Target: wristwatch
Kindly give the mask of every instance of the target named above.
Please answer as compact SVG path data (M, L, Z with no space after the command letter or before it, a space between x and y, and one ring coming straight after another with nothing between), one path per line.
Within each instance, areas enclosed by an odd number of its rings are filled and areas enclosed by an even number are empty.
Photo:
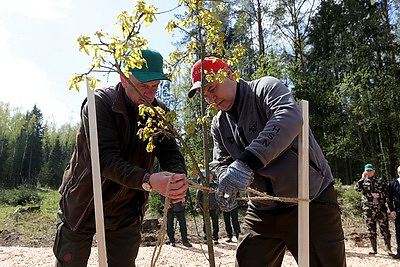
M151 175L148 173L146 173L143 178L142 183L142 188L146 191L150 192L152 189L152 187L149 180Z

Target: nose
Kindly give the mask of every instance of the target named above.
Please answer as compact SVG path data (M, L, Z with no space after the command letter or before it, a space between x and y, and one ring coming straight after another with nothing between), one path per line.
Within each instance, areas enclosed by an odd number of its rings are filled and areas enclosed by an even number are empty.
M155 93L149 90L147 90L144 92L144 96L147 98L149 98L153 96L154 94Z
M147 87L145 91L144 92L144 96L147 98L151 98L155 96L156 92L157 92L158 86L150 86L152 87Z
M204 96L206 100L209 104L214 104L215 100L215 96L212 94L208 94Z

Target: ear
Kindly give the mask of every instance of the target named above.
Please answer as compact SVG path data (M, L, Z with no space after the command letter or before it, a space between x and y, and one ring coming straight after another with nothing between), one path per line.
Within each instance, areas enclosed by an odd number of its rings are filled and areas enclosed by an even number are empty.
M127 82L125 78L124 78L122 74L120 74L120 79L123 87L126 88L127 86Z

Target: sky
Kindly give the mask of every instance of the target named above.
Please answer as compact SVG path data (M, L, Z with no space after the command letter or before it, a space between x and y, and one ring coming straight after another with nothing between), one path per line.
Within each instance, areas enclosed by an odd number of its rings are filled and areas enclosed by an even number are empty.
M13 0L3 1L0 7L0 58L2 62L0 66L0 78L1 85L0 102L7 103L13 108L17 108L24 113L31 110L35 104L43 112L44 122L53 122L60 126L65 123L78 123L81 104L87 94L85 84L81 84L80 92L68 90L67 83L73 75L87 72L90 66L90 56L80 52L76 40L82 33L93 37L94 31L101 30L115 36L116 29L113 25L117 20L117 16L123 11L130 12L135 4L135 0ZM174 18L174 13L178 13L183 8L178 8L171 12L157 15L157 21L148 27L143 27L140 35L149 41L149 46L159 51L166 60L169 53L175 49L172 43L178 41L164 29L168 21ZM159 12L170 10L178 6L177 0L146 0L146 4L152 4L157 7ZM118 74L111 74L108 80L96 74L102 81L99 87L116 84L119 79Z

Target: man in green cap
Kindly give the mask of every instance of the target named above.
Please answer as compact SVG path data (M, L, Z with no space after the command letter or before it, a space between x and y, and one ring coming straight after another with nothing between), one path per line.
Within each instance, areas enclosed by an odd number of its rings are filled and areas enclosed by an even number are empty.
M379 224L381 234L383 235L386 247L386 252L391 256L393 255L391 248L391 236L389 228L386 203L387 191L387 182L381 177L375 175L375 167L371 164L366 164L364 167L364 171L360 179L355 185L355 189L362 192L362 200L364 215L368 231L368 235L372 246L372 251L368 254L373 255L377 254L377 229L376 224Z
M160 136L156 142L156 148L151 152L146 152L146 143L137 136L139 116L138 105L147 103L128 82L121 76L121 82L115 86L95 90L95 101L97 116L97 125L102 187L105 233L108 267L135 266L135 260L137 256L141 238L140 231L144 212L144 208L149 196L149 191L153 189L159 193L170 198L175 202L184 201L188 186L186 182L186 168L184 160L174 139L167 136ZM78 129L75 148L69 163L64 173L62 183L59 189L61 197L57 223L57 231L53 249L56 257L56 266L86 266L90 254L93 237L96 231L93 199L91 162L90 157L89 138L88 106L85 100L82 106L81 115L81 121ZM166 109L165 105L155 97L160 81L169 79L163 74L163 57L156 51L149 49L141 51L146 63L140 68L130 69L130 75L129 79L148 101L154 105ZM155 156L156 156L164 172L152 173ZM167 192L168 180L172 181Z

